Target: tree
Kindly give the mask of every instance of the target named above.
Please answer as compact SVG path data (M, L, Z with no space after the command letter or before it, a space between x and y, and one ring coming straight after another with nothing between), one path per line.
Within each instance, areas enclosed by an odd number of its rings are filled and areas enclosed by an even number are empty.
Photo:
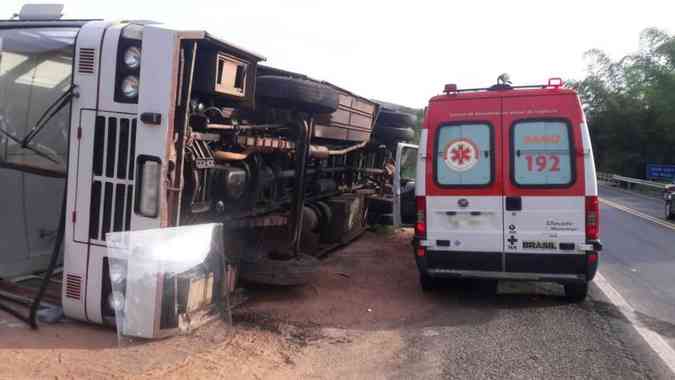
M570 84L578 90L584 106L594 144L599 170L637 177L643 177L646 163L664 163L675 164L675 37L655 28L648 28L641 33L638 52L624 57L617 61L613 61L601 50L595 49L588 51L585 55L590 62L587 77L581 81Z

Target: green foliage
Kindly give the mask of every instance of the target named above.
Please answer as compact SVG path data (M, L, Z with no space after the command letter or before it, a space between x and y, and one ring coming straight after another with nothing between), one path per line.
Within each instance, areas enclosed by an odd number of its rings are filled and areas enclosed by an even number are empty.
M423 122L425 109L419 109L415 111L416 117L416 124L414 128L415 136L414 141L411 143L415 144L419 144L419 142L421 131L421 126L422 122Z
M675 164L675 37L657 29L651 28L643 31L640 36L639 52L624 57L617 61L612 61L602 50L594 49L587 52L586 56L590 61L588 68L588 75L584 80L570 83L578 91L582 99L594 144L597 164L600 170L636 177L644 176L645 163L664 163Z

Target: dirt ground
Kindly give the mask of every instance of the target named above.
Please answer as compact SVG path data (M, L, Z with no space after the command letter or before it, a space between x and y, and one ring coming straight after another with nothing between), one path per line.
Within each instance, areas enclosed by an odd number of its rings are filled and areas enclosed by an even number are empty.
M387 377L388 365L396 360L385 355L370 355L385 346L388 352L397 352L396 346L401 344L400 337L394 330L402 325L423 327L438 311L439 304L427 302L418 287L416 270L410 246L411 230L368 232L355 242L325 258L320 273L311 285L294 288L252 287L247 289L248 301L233 313L234 326L227 327L218 322L203 327L191 335L150 342L140 342L119 347L116 334L109 329L67 320L55 325L45 325L37 332L28 329L8 315L0 313L0 379L130 378L197 379L333 378L361 376L368 377ZM472 319L470 312L460 318Z

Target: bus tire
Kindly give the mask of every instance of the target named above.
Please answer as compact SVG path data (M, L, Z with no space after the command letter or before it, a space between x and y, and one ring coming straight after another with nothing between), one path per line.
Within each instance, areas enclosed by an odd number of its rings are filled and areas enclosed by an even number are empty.
M416 123L416 116L411 114L397 111L389 110L380 110L376 122L376 128L398 128L415 127Z
M386 144L394 143L404 141L409 141L414 140L415 134L414 130L411 128L383 128L375 131L375 136L374 136L376 140Z
M334 89L326 85L302 79L279 76L260 76L256 78L256 96L263 103L276 107L287 109L291 109L312 114L321 114L332 113L336 111L338 106L338 92Z

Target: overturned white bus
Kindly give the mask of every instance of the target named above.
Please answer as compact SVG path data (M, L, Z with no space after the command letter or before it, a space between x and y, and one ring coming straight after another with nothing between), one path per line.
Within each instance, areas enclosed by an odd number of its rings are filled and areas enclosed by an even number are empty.
M63 241L62 305L66 316L96 323L114 323L115 306L109 276L124 278L124 266L110 267L106 247L106 233L217 222L224 224L225 250L238 259L237 269L225 277L233 285L238 275L250 281L289 285L302 283L317 266L316 256L359 235L369 220L399 219L403 208L404 222L415 216L412 179L395 177L395 163L407 159L395 156L397 143L413 139L414 117L327 83L298 74L257 65L264 58L203 31L179 30L154 22L82 20L62 20L60 6L26 6L16 19L0 22L0 177L3 184L1 231L0 280L46 269ZM158 291L147 302L158 305L157 320L174 321L163 314L180 312L174 308L162 309L162 297L176 293L176 278L157 279ZM393 193L401 194L401 183L412 204L393 203Z

